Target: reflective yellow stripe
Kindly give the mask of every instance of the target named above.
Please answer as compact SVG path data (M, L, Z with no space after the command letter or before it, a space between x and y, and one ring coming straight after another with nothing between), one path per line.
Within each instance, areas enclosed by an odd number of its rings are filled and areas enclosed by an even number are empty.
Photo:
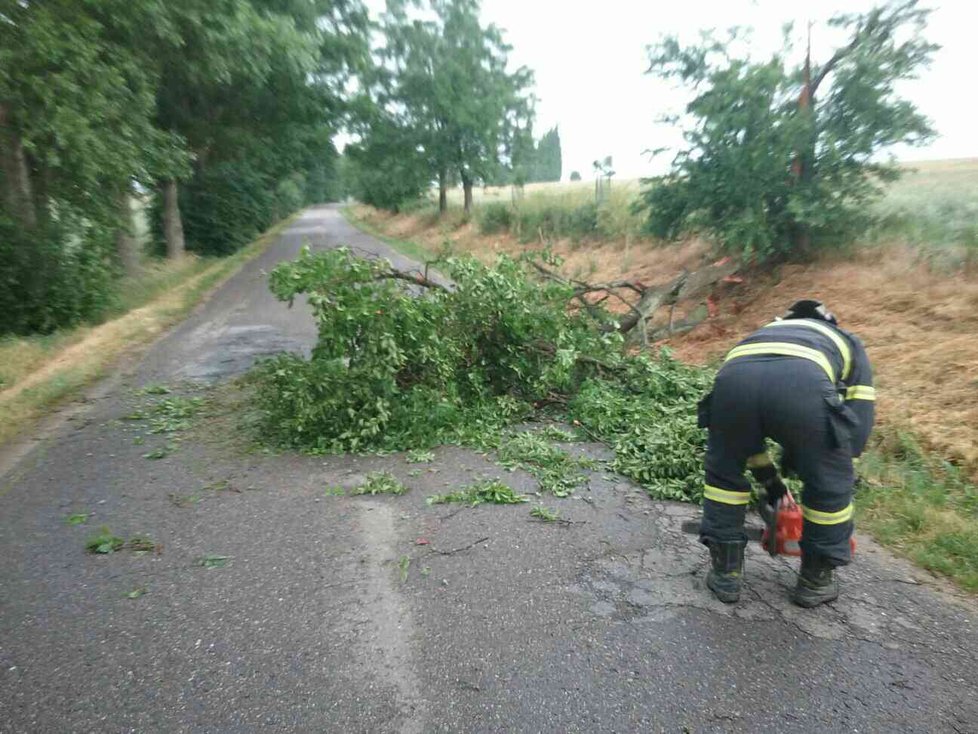
M876 392L874 387L862 385L855 385L848 388L846 394L846 400L852 400L856 399L861 400L876 401Z
M841 379L845 380L850 376L852 359L851 350L849 345L844 337L827 325L818 321L807 319L788 319L770 323L766 327L775 326L785 326L798 325L807 327L818 331L828 337L834 342L840 353L843 361L843 366Z
M750 496L749 491L733 491L721 489L710 485L705 485L704 498L725 504L732 505L744 505L748 504Z
M815 510L802 505L802 511L804 519L816 524L825 525L832 525L844 523L852 519L854 512L853 506L851 503L845 508L836 512L826 512Z
M825 354L818 350L811 348L789 343L777 342L761 342L743 345L736 347L727 355L725 362L738 357L773 355L798 357L808 359L819 365L827 374L831 382L836 383L834 371L831 364Z

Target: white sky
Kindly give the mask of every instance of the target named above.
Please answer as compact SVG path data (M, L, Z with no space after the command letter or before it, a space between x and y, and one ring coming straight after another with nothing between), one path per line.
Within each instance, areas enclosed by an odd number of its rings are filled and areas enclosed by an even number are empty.
M668 33L694 42L700 29L741 25L755 28L753 51L764 56L780 45L782 24L794 20L799 39L809 19L817 23L813 31L813 64L826 60L836 41L817 22L836 13L870 9L875 3L865 0L646 0L603 0L599 3L568 0L483 0L483 19L501 27L513 48L511 62L534 69L538 99L535 131L538 136L555 124L559 124L563 151L563 173L565 180L573 169L590 178L594 159L612 155L618 176L629 178L661 172L672 156L666 153L651 163L642 151L682 143L677 129L655 124L662 112L680 112L686 93L643 73L647 67L646 46ZM978 106L975 74L978 69L978 5L964 0L947 0L923 5L935 8L925 37L942 46L929 69L900 89L933 123L940 136L927 147L895 151L902 160L918 160L978 156L976 136ZM383 0L367 0L372 9L383 8Z

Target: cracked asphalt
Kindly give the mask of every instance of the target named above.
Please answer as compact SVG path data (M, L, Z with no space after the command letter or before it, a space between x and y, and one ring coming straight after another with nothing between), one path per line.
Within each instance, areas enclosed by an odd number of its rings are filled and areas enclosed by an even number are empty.
M638 487L605 472L592 472L589 488L566 500L536 496L531 476L503 471L487 456L454 447L438 449L431 464L408 464L404 456L316 457L246 451L231 430L241 405L220 403L231 391L223 384L265 354L310 348L316 331L303 305L288 309L267 294L265 271L307 242L317 249L345 243L409 264L386 246L348 225L334 207L308 209L265 254L244 268L191 317L61 415L61 424L36 435L0 479L0 732L978 732L977 644L975 603L860 537L856 563L842 572L843 597L817 610L800 610L787 602L794 564L748 549L745 599L733 606L716 603L702 585L706 551L679 528L697 509L650 500ZM151 399L138 390L149 384L167 384L181 394L204 397L222 415L196 421L164 459L143 458L168 439L147 432L145 422L123 419ZM532 499L522 506L427 506L425 497L489 476L500 476ZM84 543L102 525L121 537L148 536L159 545L155 553L86 554ZM340 496L378 468L389 470L411 488L402 498ZM535 503L557 509L567 522L544 524L528 515ZM74 512L91 515L82 526L65 522ZM208 556L224 556L223 567L199 565ZM600 458L601 446L582 447Z

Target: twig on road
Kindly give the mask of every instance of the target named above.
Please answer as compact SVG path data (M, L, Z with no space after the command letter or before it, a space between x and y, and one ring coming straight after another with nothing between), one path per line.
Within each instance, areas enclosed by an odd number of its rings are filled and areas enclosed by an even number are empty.
M476 546L488 541L491 537L487 536L473 542L468 545L447 551L439 550L435 548L431 548L432 553L445 556L450 555L472 549Z

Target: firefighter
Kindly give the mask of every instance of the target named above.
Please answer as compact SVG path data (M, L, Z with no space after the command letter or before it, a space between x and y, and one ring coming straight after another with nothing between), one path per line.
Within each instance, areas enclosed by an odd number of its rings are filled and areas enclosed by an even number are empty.
M744 563L744 522L751 489L744 469L748 469L765 491L764 501L775 506L787 490L766 451L766 438L782 446L782 473L794 472L804 483L802 499L803 525L801 570L791 599L801 607L812 607L836 599L839 592L833 569L850 562L850 539L853 529L854 460L863 452L873 425L875 393L870 363L860 339L840 328L834 315L819 301L806 299L794 303L783 317L751 334L728 354L710 393L699 403L699 424L710 430L704 468L706 477L700 539L709 549L712 563L705 582L719 600L729 603L739 600Z

